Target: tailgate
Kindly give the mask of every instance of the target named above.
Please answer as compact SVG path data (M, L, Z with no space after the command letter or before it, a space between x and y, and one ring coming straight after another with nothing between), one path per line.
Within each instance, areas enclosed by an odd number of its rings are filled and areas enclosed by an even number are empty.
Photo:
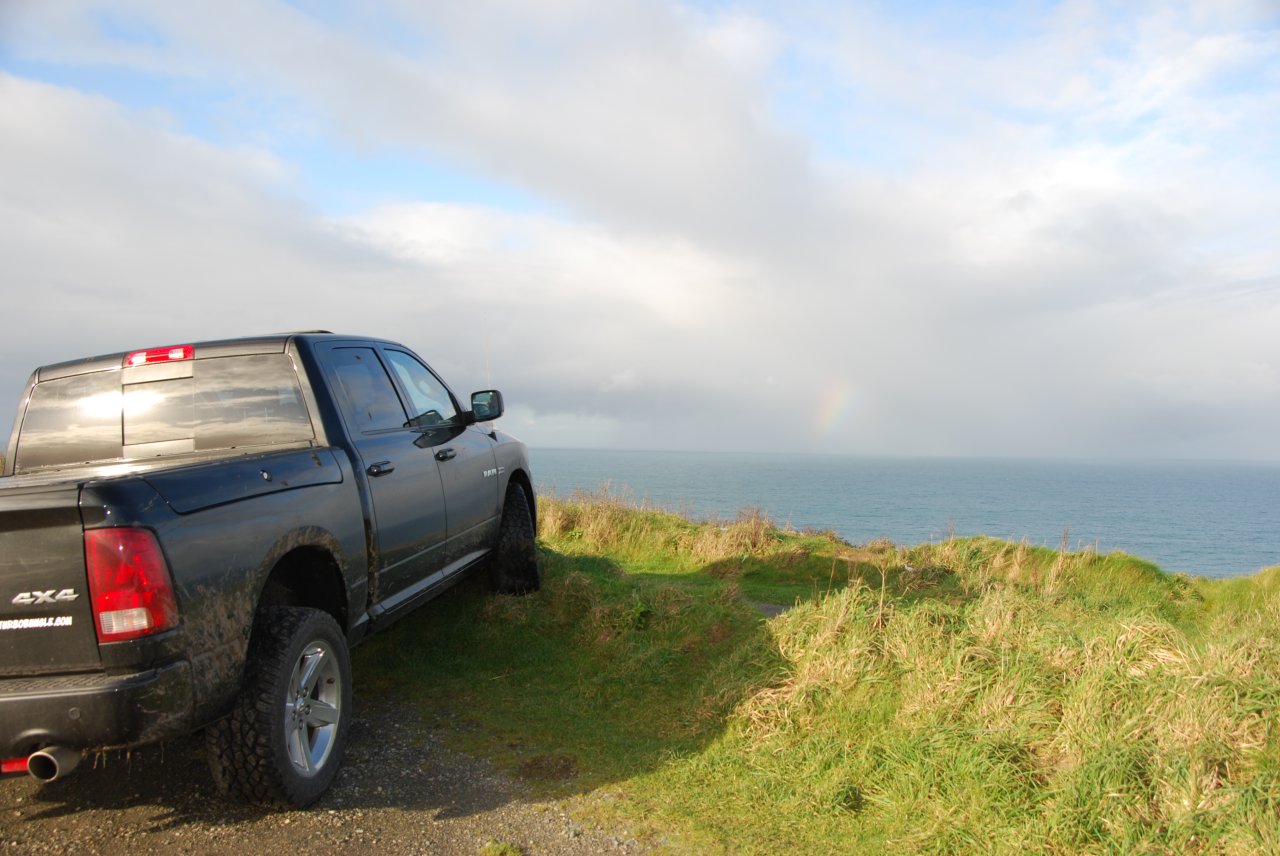
M78 671L101 667L86 578L82 526L78 506L79 485L72 482L49 486L9 486L0 490L0 676Z

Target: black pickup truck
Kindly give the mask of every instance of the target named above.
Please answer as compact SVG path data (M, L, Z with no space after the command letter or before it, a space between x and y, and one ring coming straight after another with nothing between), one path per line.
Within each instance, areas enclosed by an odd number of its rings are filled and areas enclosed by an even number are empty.
M486 566L495 590L518 595L539 588L535 499L526 447L489 424L504 412L497 390L473 392L466 410L445 384L412 350L390 341L315 332L165 346L47 366L34 371L21 401L0 479L0 756L3 774L27 773L46 780L67 774L87 751L131 747L205 729L210 768L217 785L258 803L303 806L319 798L337 773L351 716L350 647L444 590L472 567Z

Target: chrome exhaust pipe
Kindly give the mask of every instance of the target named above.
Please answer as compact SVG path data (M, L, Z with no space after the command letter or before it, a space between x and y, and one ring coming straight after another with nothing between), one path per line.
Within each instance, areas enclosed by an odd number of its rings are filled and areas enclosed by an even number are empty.
M31 754L27 760L27 770L32 777L42 781L52 781L69 775L77 766L81 758L81 751L58 746L50 746L39 750Z

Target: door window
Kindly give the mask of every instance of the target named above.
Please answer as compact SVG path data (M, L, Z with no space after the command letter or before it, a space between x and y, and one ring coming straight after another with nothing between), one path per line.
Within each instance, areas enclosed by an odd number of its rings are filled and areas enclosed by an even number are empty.
M409 398L411 417L408 423L414 427L425 428L453 421L458 414L450 393L444 385L428 368L407 352L387 349L385 353L392 368Z

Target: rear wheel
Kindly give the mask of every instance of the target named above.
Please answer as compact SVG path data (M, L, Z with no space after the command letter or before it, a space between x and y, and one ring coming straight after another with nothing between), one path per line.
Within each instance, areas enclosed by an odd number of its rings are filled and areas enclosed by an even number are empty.
M351 717L351 668L345 639L333 617L317 609L274 606L261 612L255 625L243 687L230 716L206 729L207 754L211 771L218 786L255 803L302 807L318 799L332 782L342 758Z
M497 592L507 594L524 594L540 589L541 580L532 515L527 495L519 484L511 484L507 491L490 573L491 587Z

